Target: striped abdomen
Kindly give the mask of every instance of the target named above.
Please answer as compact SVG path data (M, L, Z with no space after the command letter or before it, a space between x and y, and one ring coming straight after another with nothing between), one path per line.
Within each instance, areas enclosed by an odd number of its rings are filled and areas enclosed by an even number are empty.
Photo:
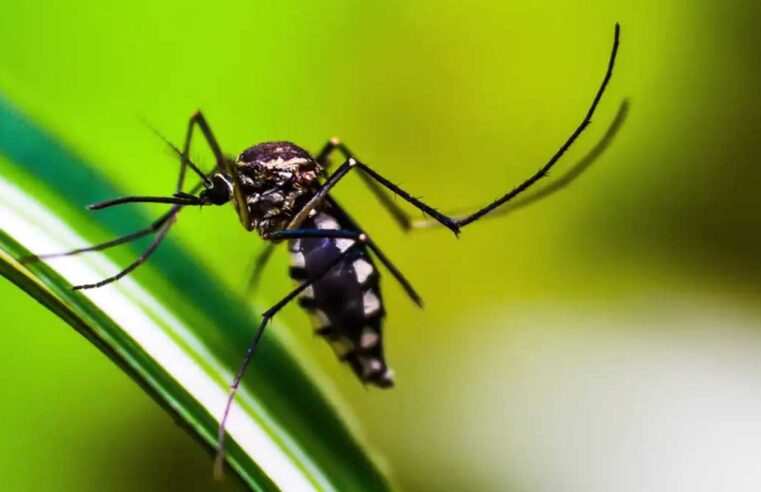
M385 314L379 284L379 274L366 249L361 247L305 290L298 301L314 319L316 333L325 338L333 348L340 360L347 362L362 381L381 387L393 386L393 376L385 361L382 342L382 321ZM319 274L355 242L348 239L324 238L303 238L290 241L291 277L300 282ZM301 227L308 229L351 229L351 225L341 223L328 211L324 210L305 220Z

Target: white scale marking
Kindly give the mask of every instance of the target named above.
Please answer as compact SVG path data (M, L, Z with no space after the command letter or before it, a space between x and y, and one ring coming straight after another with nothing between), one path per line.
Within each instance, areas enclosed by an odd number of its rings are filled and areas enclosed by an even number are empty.
M309 284L302 292L302 297L305 298L310 299L314 299L314 294L313 287Z
M355 242L354 240L345 238L338 238L340 239L336 239L335 243L340 252L344 252L352 246Z
M325 327L330 326L330 320L327 315L324 311L320 309L316 309L314 313L320 324L320 328L324 328Z
M315 218L315 222L318 229L327 230L336 230L340 228L338 222L333 218L325 214L321 214Z
M291 266L298 268L305 268L305 257L302 253L298 252L292 252L290 255L290 260Z
M360 342L360 347L363 349L369 349L373 347L378 343L380 338L378 333L374 329L370 327L365 327L361 333Z
M369 290L363 294L363 309L365 315L370 315L374 313L380 309L380 301L376 294L371 290Z
M362 367L363 373L363 377L366 378L381 371L383 367L381 361L374 357L359 356L358 359Z
M300 165L308 162L306 158L298 157L292 158L288 160L283 160L280 156L276 159L275 159L261 163L268 169L293 170L297 170Z
M373 267L369 262L364 259L360 258L355 261L353 265L357 279L360 284L364 284L364 283L373 271Z

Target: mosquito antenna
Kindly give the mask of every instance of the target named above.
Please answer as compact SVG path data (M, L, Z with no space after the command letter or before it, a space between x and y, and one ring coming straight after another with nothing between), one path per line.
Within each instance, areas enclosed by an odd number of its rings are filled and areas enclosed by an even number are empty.
M205 173L186 155L162 134L143 118L141 117L143 124L147 127L175 153L182 159L183 163L188 165L203 181L205 187L209 188L213 185Z

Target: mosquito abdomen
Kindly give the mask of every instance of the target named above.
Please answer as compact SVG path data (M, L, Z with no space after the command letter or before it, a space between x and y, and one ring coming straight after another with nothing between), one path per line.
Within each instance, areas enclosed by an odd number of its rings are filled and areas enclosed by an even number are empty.
M313 318L316 333L326 339L341 360L347 362L361 381L381 387L393 386L393 376L385 361L382 341L382 323L385 313L379 283L379 273L365 248L360 248L305 290L299 300L300 304ZM290 274L298 283L319 274L341 254L354 244L354 240L339 238L303 238L290 241L289 247L291 260ZM302 227L318 229L351 229L351 225L341 223L327 210L323 210L306 219Z

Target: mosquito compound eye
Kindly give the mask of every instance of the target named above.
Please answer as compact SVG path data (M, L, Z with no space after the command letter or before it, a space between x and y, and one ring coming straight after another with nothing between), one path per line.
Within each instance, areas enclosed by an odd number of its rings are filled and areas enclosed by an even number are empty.
M201 198L210 203L216 205L221 205L226 203L231 199L232 193L232 185L226 177L218 174L212 177L211 182L211 187L205 190L201 194Z

